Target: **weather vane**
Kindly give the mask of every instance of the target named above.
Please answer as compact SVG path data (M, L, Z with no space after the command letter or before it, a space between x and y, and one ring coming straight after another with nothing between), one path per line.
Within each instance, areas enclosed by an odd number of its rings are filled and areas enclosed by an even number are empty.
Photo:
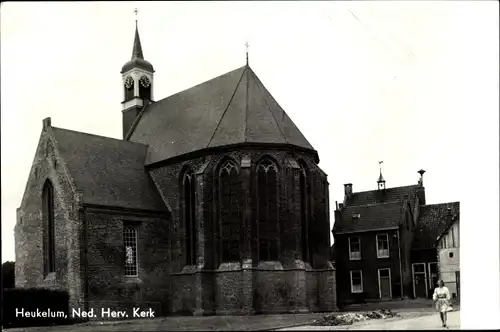
M134 12L136 20L136 24L137 23L138 11L137 7L136 9L135 7L133 11Z
M245 43L246 51L246 62L248 66L248 50L249 46L248 41Z
M380 173L381 171L381 164L384 162L382 161L377 162L379 163Z

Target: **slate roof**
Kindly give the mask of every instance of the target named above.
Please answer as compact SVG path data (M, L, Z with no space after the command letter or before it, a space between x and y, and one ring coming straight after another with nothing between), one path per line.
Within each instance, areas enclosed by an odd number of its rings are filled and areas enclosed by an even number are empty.
M257 77L250 67L244 66L161 100L149 105L142 114L129 140L149 145L145 164L147 165L198 150L241 143L275 143L290 144L307 149L315 150Z
M348 206L343 209L341 215L341 219L336 221L334 226L336 234L350 232L368 231L391 228L399 226L402 210L403 202L392 202L390 203L372 204L368 205ZM359 215L359 218L353 218L353 215Z
M127 208L163 211L167 210L155 186L144 167L144 162L147 151L147 146L141 144L64 129L52 127L52 131L57 142L58 150L68 166L70 175L75 179L77 189L82 190L84 203Z
M137 20L136 25L135 35L132 54L131 60L126 63L122 68L121 73L123 73L133 68L141 68L149 71L154 72L152 64L144 59L142 48L137 25Z
M352 206L366 205L368 204L385 203L402 201L405 195L408 195L410 201L413 201L416 195L416 190L420 185L411 185L407 186L388 188L384 190L376 190L360 192L356 192L352 194L352 196L347 203L347 205Z
M447 227L450 221L448 214L448 207L451 207L451 215L458 215L459 211L459 202L455 202L451 203L447 203L427 205L421 206L420 209L419 219L414 230L414 235L412 243L412 250L426 249L436 248L436 240L438 236L440 236Z

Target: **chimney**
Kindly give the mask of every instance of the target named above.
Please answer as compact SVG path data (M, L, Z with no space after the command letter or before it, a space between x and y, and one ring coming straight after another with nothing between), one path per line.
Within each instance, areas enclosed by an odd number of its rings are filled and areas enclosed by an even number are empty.
M419 202L419 205L425 205L426 203L425 192L425 188L423 185L423 175L426 171L422 169L417 172L420 174L420 178L418 182L418 186L416 190L416 194L418 198Z
M422 188L423 186L423 175L426 171L422 169L417 172L420 174L420 178L418 182L418 186L419 184Z
M344 184L344 189L345 193L344 204L352 197L352 192L353 194L352 188L352 184L350 183L346 184Z

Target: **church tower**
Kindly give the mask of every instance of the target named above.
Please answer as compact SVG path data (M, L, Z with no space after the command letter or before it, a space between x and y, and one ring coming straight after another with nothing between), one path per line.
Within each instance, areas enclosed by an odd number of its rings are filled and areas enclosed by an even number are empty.
M124 98L122 103L123 127L123 137L125 138L135 119L145 105L153 100L153 78L154 70L152 64L144 59L143 53L138 30L136 18L136 29L131 60L126 63L122 68L121 72L122 76L122 85L124 93ZM137 10L135 12L137 16Z

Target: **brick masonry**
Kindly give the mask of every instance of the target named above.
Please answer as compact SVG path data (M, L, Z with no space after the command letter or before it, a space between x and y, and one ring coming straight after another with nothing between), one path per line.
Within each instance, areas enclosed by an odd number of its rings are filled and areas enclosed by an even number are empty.
M241 149L202 156L148 170L170 212L166 215L108 207L92 206L85 204L57 150L57 143L51 134L50 126L45 126L42 133L21 205L15 230L16 248L16 287L50 287L68 290L72 308L108 308L152 307L162 315L172 313L203 315L319 311L331 311L336 309L335 272L329 260L328 184L325 174L318 168L313 155L286 150ZM239 165L242 188L242 226L244 230L242 242L242 261L228 266L220 265L215 245L216 207L215 175L220 162L225 158L231 158ZM255 238L256 195L255 190L255 167L264 155L272 158L279 165L279 223L281 232L279 262L271 262L271 268L258 262ZM196 176L196 216L198 243L196 265L186 266L184 228L180 215L180 174L186 167L190 167ZM45 277L43 271L41 194L43 185L48 178L53 183L55 204L56 272ZM305 264L301 260L301 229L298 209L298 174L297 160L302 160L308 167L311 186L311 210L309 234L311 261ZM135 278L124 277L123 222L134 224L138 231L138 248L139 276Z

